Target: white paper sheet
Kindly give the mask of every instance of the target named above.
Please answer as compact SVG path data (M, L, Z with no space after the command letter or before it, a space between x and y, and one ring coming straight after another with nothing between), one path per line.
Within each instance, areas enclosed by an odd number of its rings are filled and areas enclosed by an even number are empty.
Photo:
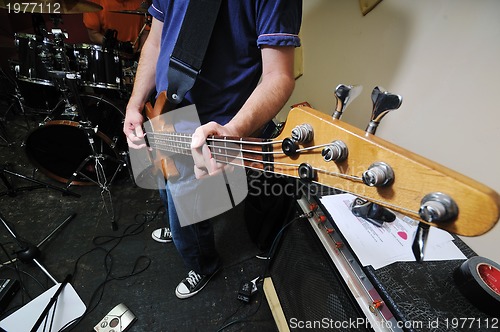
M19 309L1 321L0 322L0 327L9 332L29 332L33 327L42 313L61 284L59 283L54 286ZM58 299L51 330L45 328L45 331L58 331L68 323L82 315L86 309L85 305L69 282L60 293ZM49 323L52 319L53 311L49 310ZM40 332L44 331L43 323L38 330Z
M322 203L330 214L363 266L372 265L375 270L398 261L416 261L411 248L417 227L418 222L410 218L397 214L396 220L392 222L385 222L382 227L378 227L367 221L352 214L350 207L356 197L350 194L341 194L322 197ZM424 258L424 261L439 260L466 259L464 255L454 243L453 238L447 231L434 227L430 227Z

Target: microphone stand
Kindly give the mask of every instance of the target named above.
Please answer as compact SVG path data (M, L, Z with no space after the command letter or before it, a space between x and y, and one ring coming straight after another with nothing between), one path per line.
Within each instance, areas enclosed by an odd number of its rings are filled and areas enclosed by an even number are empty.
M57 281L37 259L40 256L41 252L39 248L43 243L54 235L57 230L58 230L73 218L77 214L72 214L69 216L55 229L37 246L25 242L21 242L18 238L13 230L9 226L7 222L0 212L0 221L3 225L16 241L18 245L21 249L17 252L17 258L21 261L25 263L32 261L40 268L42 272L46 274L49 279L56 284L58 283ZM2 266L12 262L15 260L11 260L2 264Z
M4 192L0 193L0 197L1 196L7 195L11 197L15 197L19 191L34 190L34 189L47 188L62 192L64 194L70 195L78 198L82 196L71 191L67 188L63 188L55 186L33 178L12 171L7 169L7 166L0 165L0 178L6 187L8 189ZM25 187L15 188L13 184L8 180L5 174L11 175L30 182L37 184L38 185L29 186Z

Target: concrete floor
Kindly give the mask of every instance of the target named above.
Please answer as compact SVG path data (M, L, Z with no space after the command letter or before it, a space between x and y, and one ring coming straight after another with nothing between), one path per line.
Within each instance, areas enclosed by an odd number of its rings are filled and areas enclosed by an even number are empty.
M131 326L130 331L216 331L232 321L238 320L223 331L274 331L276 327L262 290L253 296L248 305L236 298L242 281L253 279L263 272L266 262L255 257L261 252L250 239L240 209L234 209L222 220L215 222L217 247L224 261L224 267L200 293L190 299L180 300L174 294L175 286L188 274L173 244L162 244L152 240L151 231L165 224L163 208L157 190L147 190L136 187L126 171L105 190L97 186L71 186L67 188L65 184L35 169L33 161L27 158L25 142L31 139L37 144L44 136L34 136L33 132L38 123L43 123L44 116L27 112L25 117L16 107L7 111L12 101L6 93L1 97L0 116L0 164L4 178L0 183L0 214L8 226L0 225L0 239L3 249L0 253L0 261L4 262L27 250L29 244L37 245L70 216L68 221L40 246L41 256L35 260L47 271L45 272L31 260L4 265L0 269L0 279L18 279L23 287L0 315L1 320L54 285L52 278L59 282L72 275L70 283L88 309L73 331L90 331L116 304L123 303L137 316L137 321ZM63 153L68 139L55 133L48 143L54 154ZM107 124L116 129L120 127L120 123ZM29 179L41 180L41 187ZM9 233L7 227L16 233L16 239ZM36 100L37 89L33 89L33 96ZM75 149L85 149L77 143Z

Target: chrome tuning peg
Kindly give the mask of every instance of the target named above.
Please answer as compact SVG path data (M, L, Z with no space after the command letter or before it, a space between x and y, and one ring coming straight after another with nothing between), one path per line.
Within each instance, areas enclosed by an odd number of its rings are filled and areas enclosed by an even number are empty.
M449 196L443 193L436 192L425 195L421 201L421 206L419 210L419 214L422 219L428 222L447 222L455 219L458 215L458 207L455 201Z
M375 134L378 126L381 120L389 111L397 109L401 106L402 101L402 97L398 95L390 93L386 91L382 88L377 86L373 89L371 97L373 103L373 107L371 120L365 131L370 134Z
M334 119L340 119L345 109L362 91L362 85L349 85L339 84L336 88L335 92L335 96L337 100L336 107L333 116Z

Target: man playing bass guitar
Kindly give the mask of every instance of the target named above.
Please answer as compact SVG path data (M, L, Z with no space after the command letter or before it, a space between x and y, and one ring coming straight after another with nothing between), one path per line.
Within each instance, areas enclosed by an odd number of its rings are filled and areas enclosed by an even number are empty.
M298 35L301 23L302 5L301 0L223 0L218 15L199 76L192 89L187 93L181 106L195 104L202 125L194 132L191 145L195 168L190 170L181 170L199 178L217 172L217 164L209 152L202 148L209 135L248 137L270 122L284 105L292 93L295 81L293 71L294 48L301 45ZM142 51L132 93L126 111L124 130L130 148L142 148L141 141L144 136L142 126L144 119L142 111L147 100L156 87L157 92L167 91L169 83L167 77L168 65L189 1L155 0L149 10L153 18L151 29ZM215 249L212 223L208 220L182 227L180 226L169 189L167 184L168 211L173 241L190 272L177 286L176 295L180 298L187 298L196 294L204 287L221 266L221 261ZM192 28L196 29L197 25L193 23Z

